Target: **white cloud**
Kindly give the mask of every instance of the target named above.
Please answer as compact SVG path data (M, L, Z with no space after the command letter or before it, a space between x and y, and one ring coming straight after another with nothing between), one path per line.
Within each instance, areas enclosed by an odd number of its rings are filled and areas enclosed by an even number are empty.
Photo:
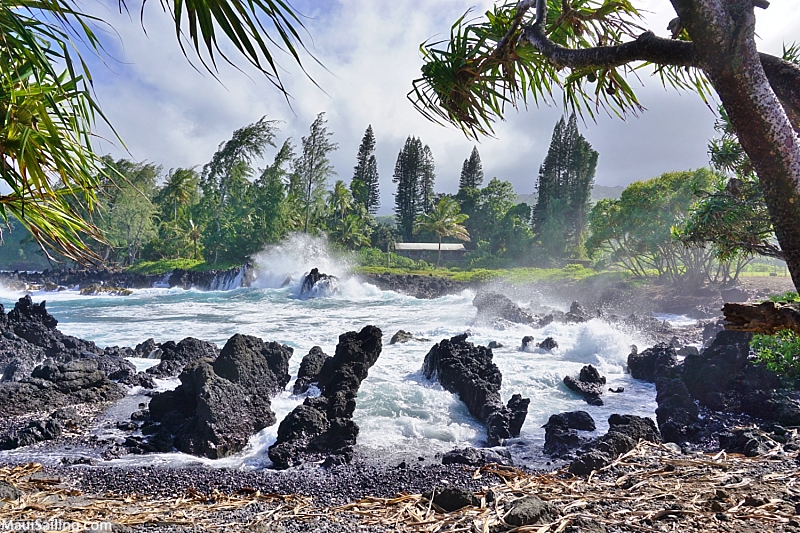
M381 2L373 0L344 0L323 3L307 0L296 6L310 17L305 22L313 39L312 51L330 72L308 60L304 63L325 92L316 88L287 57L282 62L287 71L284 77L293 98L291 111L277 91L259 74L246 67L243 73L221 62L219 83L210 75L193 69L179 51L170 21L154 3L148 7L145 38L137 21L103 10L103 15L111 18L124 46L113 54L122 62L94 70L99 100L135 159L155 161L166 167L200 165L208 161L219 143L229 138L232 131L263 116L284 121L278 143L287 135L299 141L318 112L326 111L339 150L332 158L340 178L349 181L357 148L367 124L372 124L377 137L377 150L382 192L382 212L390 212L393 202L391 176L398 151L408 135L418 136L433 149L438 171L437 189L448 193L456 190L461 164L474 143L458 131L429 123L405 99L422 62L417 48L424 39L447 36L451 24L475 1L443 0ZM585 135L600 153L597 181L602 184L621 184L650 177L665 171L697 167L707 163L706 142L713 133L714 116L695 95L665 91L656 80L646 78L639 97L649 111L626 122L603 117L584 128ZM510 180L521 194L531 192L560 109L544 107L507 115L508 121L497 126L497 138L480 140L479 147L487 176ZM776 2L764 13L759 12L759 31L765 50L779 54L781 42L789 39L800 18L786 2ZM666 1L646 0L641 5L651 12L647 24L663 36L673 12ZM115 156L125 156L120 148L103 145ZM491 2L481 0L477 13L487 9Z

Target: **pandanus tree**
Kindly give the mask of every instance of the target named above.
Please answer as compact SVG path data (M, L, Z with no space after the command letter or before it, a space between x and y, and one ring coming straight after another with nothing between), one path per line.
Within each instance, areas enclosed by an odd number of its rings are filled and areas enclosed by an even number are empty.
M441 262L441 252L442 238L449 237L464 241L470 241L470 236L463 224L469 217L465 214L460 213L460 208L457 202L453 198L445 196L441 198L432 210L428 213L422 213L416 217L414 231L415 233L424 232L429 232L435 234L438 239L438 254L436 266L438 268Z
M102 186L122 177L107 174L92 144L95 121L107 121L92 96L89 62L79 54L76 42L98 54L103 52L102 42L91 28L107 24L102 20L83 11L80 3L74 0L4 0L0 5L0 172L7 191L0 195L0 217L7 222L10 214L16 217L45 251L56 250L66 258L81 262L96 262L101 259L86 245L86 239L103 241L103 236L91 220ZM204 2L167 0L160 3L162 10L173 20L176 37L185 55L193 48L203 65L216 77L218 61L233 62L221 48L223 40L286 96L275 54L278 49L291 61L301 63L299 52L304 49L300 33L304 28L298 16L284 0L209 0ZM143 0L139 9L143 16L147 1ZM120 10L128 10L123 0L119 4Z
M663 38L643 29L635 0L526 0L496 5L484 19L469 22L463 17L454 24L448 41L423 45L425 60L421 78L415 81L410 97L425 115L434 120L456 124L473 136L492 132L493 122L504 115L505 107L550 100L558 88L563 94L563 104L570 110L594 115L603 108L619 115L635 114L643 109L627 80L649 65L663 85L697 92L705 100L713 89L729 117L732 126L757 175L775 232L796 287L800 287L800 67L779 57L759 52L756 43L756 8L769 8L767 0L670 0L677 16L670 24L671 38Z

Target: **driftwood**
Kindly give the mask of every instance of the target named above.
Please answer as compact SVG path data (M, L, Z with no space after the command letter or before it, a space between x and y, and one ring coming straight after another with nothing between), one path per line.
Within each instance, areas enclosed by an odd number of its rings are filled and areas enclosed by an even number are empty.
M800 334L800 303L778 303L769 301L759 304L724 303L723 312L726 321L725 328L731 330L768 334L773 334L783 330L790 330Z

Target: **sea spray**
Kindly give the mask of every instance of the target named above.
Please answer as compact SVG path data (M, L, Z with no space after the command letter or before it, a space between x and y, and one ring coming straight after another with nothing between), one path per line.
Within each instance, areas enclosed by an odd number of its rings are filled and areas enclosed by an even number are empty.
M326 238L302 233L293 233L277 244L269 246L254 258L257 271L257 277L253 286L259 288L271 288L298 287L304 276L314 268L318 268L320 272L342 278L348 275L351 271L353 262L346 253L333 254Z

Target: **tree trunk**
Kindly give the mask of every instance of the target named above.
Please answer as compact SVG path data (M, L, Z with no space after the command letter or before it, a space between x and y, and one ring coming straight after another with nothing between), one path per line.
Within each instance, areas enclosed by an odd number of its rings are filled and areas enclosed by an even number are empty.
M755 16L751 0L672 0L673 5L694 43L703 69L716 91L729 117L741 144L751 161L758 175L772 222L795 287L800 288L800 140L766 77L755 42Z
M436 267L438 269L440 265L441 259L441 243L442 239L441 236L439 236L438 241L438 255Z
M788 329L800 334L800 304L782 304L769 301L757 305L747 304L725 303L723 307L723 312L726 322L726 329L766 334L774 334L780 331Z

